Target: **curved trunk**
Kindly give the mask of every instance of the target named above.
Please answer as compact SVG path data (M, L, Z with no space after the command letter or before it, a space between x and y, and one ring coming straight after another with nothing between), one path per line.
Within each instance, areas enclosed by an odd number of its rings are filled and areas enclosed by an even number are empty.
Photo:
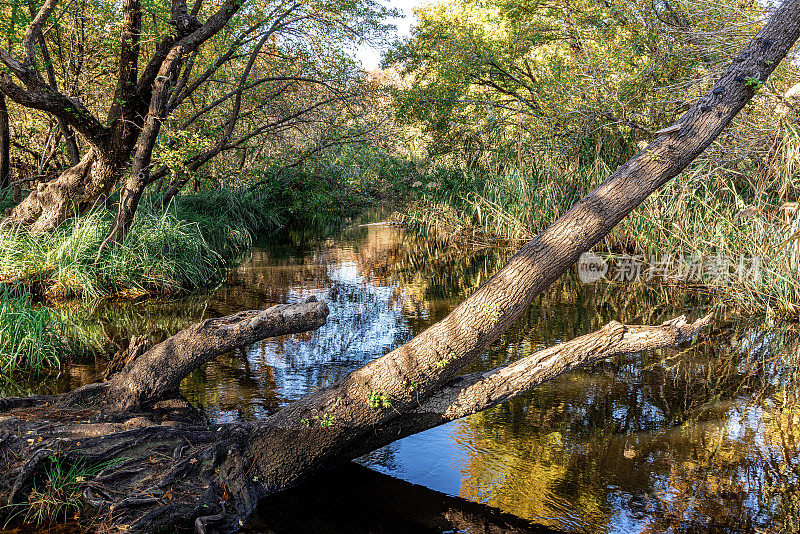
M133 360L106 382L87 385L63 396L0 400L0 494L7 505L22 503L33 487L43 483L42 474L52 462L81 463L86 466L117 462L81 485L84 502L119 532L160 532L194 518L197 533L208 532L211 524L224 531L235 531L262 497L288 489L323 469L336 466L406 436L491 407L570 370L617 354L671 346L690 340L710 324L710 315L689 325L681 318L656 327L611 324L599 331L556 346L490 372L467 375L447 383L434 395L383 424L352 427L325 414L333 412L341 402L317 406L321 415L291 422L290 426L280 426L281 412L261 423L242 423L210 426L174 391L181 378L218 353L266 336L312 329L323 323L328 309L323 303L311 302L237 314L195 324L137 357L142 347L134 340L126 358ZM372 405L361 406L365 414L376 416L388 399L377 399ZM140 404L121 402L120 392L129 392ZM345 434L359 439L341 439Z
M91 148L77 164L64 171L59 177L51 181L37 184L36 188L19 204L12 209L6 219L7 223L25 226L32 234L39 234L53 229L71 216L83 213L110 194L120 175L120 165L101 154L97 148Z

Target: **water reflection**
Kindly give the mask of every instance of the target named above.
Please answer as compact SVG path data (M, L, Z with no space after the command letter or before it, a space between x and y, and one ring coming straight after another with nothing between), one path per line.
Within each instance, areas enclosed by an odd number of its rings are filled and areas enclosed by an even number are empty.
M444 534L466 533L475 534L558 534L514 516L459 498L455 498L351 464L316 477L311 483L261 502L257 515L241 532L248 534L264 533L275 534ZM310 502L314 512L309 514Z
M691 347L624 356L566 376L499 407L401 441L365 457L363 463L379 471L549 527L576 532L793 532L800 528L799 476L800 410L797 384L798 332L729 322L721 309L716 334ZM267 340L209 363L184 381L182 392L216 421L262 418L309 391L335 380L399 345L438 320L502 265L511 251L441 249L391 226L371 225L349 229L334 239L292 238L282 244L260 248L217 291L177 302L114 304L74 310L86 316L86 328L100 343L113 344L134 334L150 333L154 342L199 319L280 302L296 302L313 295L330 303L329 323L316 332ZM580 285L567 275L534 302L524 317L473 364L472 370L493 368L552 344L596 330L610 320L654 324L685 312L696 317L710 307L703 294L675 287ZM328 504L283 504L287 513L266 512L252 523L250 532L397 532L398 517L415 513L414 504L398 504L400 511L365 513L356 478L340 477L335 483L316 481L306 491L348 495ZM416 522L413 532L485 532L443 520L445 511L439 510ZM70 368L67 380L50 388L71 387L92 379L93 362ZM331 521L332 510L353 520Z

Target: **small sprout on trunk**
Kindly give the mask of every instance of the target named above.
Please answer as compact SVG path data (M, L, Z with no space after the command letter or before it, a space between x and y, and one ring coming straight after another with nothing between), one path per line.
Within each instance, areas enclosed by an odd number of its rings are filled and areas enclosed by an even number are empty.
M491 304L487 304L483 307L487 317L494 323L498 323L500 316L500 309L498 303Z
M373 390L369 393L367 401L368 404L371 408L376 409L388 408L391 407L391 400L385 392L381 392Z
M448 353L447 357L442 360L441 360L435 364L439 368L445 367L446 366L452 362L457 358L456 354L452 351Z
M751 88L755 91L759 90L764 84L764 81L762 81L757 78L748 75L745 79L745 86Z

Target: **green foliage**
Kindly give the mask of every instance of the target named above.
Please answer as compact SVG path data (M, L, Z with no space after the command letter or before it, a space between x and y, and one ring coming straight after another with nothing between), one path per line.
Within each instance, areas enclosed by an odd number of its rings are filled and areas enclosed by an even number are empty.
M305 418L300 421L305 425L306 428L311 428L313 424L318 424L322 428L328 428L332 427L335 421L335 417L330 414L325 414L321 415L315 415L310 418Z
M211 140L197 133L184 130L170 130L165 132L156 145L153 157L153 164L166 166L173 174L177 175L187 172L191 172L186 163L211 146Z
M39 525L45 525L61 522L65 522L77 516L83 508L83 502L81 496L85 483L103 470L120 462L122 460L111 460L95 464L89 464L86 460L68 461L62 454L56 453L45 461L44 478L29 491L27 502L20 505L9 505L25 507L24 522Z
M729 305L747 313L774 313L796 317L800 311L800 229L800 219L791 202L786 202L786 193L797 195L796 176L792 171L800 160L800 135L790 130L782 138L781 156L776 163L772 174L753 180L731 172L728 163L716 161L713 155L696 163L685 173L652 195L645 203L623 220L597 249L640 255L647 261L698 255L707 258L721 255L737 262L742 258L761 258L761 274L754 279L733 277L707 284L706 288ZM496 241L519 241L531 239L597 185L606 176L597 169L587 168L571 172L542 166L526 174L511 172L501 175L483 176L457 169L434 169L421 180L434 186L417 188L416 198L403 211L403 220L410 226L424 232L433 239L449 242L471 241L484 244ZM497 310L488 304L484 312L491 319L498 317Z
M366 162L361 164L340 158L321 158L298 168L283 169L252 178L262 183L259 187L259 194L270 199L270 205L274 206L276 216L287 226L297 228L311 226L323 227L330 222L353 216L361 209L374 203L377 199L390 194L393 190L390 180L396 171L388 164L374 169Z
M437 368L441 368L445 367L451 363L456 360L457 356L456 355L452 350L445 358L435 363Z
M367 404L372 408L378 410L391 407L391 400L385 392L372 390L368 393Z
M745 79L745 86L752 88L755 91L759 90L764 84L764 81L758 79L750 76L746 76Z
M0 191L0 216L9 208L16 204L13 199L12 191L9 189L4 191Z
M275 217L271 202L261 193L221 191L179 196L167 209L159 209L155 199L144 198L132 226L122 243L115 245L97 261L97 252L114 216L107 209L99 208L79 218L70 221L51 232L36 237L15 229L0 231L0 279L15 280L29 286L39 286L52 298L80 297L93 298L113 295L134 296L149 293L179 293L220 283L228 271L249 248L256 233L278 228L280 220Z
M728 60L731 48L740 46L741 34L735 27L757 21L762 14L758 3L729 1L698 5L681 2L657 3L635 0L621 2L565 1L550 2L494 0L443 0L421 9L411 37L396 45L387 56L387 63L400 69L408 81L395 91L398 120L421 128L430 155L449 155L454 163L471 169L497 172L499 166L523 162L539 152L577 157L581 166L597 158L613 168L633 154L643 131L671 123L685 109L680 100L686 94L702 93L707 87L709 66Z
M60 368L63 362L70 357L86 350L85 342L76 332L74 328L48 307L33 303L30 295L25 289L18 286L2 285L0 289L0 372L4 375L17 372L35 372Z

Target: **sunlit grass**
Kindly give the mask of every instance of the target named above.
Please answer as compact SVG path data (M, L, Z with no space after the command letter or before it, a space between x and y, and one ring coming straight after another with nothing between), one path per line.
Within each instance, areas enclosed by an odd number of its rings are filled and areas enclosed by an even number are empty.
M151 199L145 199L137 212L133 225L122 243L116 244L98 258L98 251L114 216L109 210L101 208L69 221L52 231L41 235L30 235L20 228L12 228L0 231L0 280L18 282L30 287L38 287L50 298L82 297L90 299L115 295L173 294L216 285L224 280L227 272L250 247L254 237L265 230L277 228L281 223L271 214L271 205L258 195L223 191L181 196L163 210Z
M647 263L650 259L723 256L735 263L756 259L761 262L758 276L705 281L705 289L715 290L720 300L747 313L761 313L797 317L800 312L800 214L786 198L797 191L793 174L785 171L797 166L782 159L770 175L745 181L710 158L698 162L689 170L652 195L626 218L596 247L599 251L641 255ZM578 169L553 165L541 165L524 173L513 171L499 175L481 176L454 169L435 169L419 179L414 200L403 212L403 219L410 226L426 232L434 239L450 242L472 241L486 243L498 240L522 242L530 239L567 210L607 176L607 170L595 166ZM787 153L795 158L800 152L789 150L797 143L790 135L786 142Z
M86 349L80 337L69 324L61 320L57 314L46 306L34 304L29 293L20 287L1 286L0 291L0 373L36 372L60 368L66 359Z
M21 517L25 523L41 526L62 523L79 516L84 507L82 496L82 490L86 482L99 474L103 470L120 462L122 460L116 459L98 463L90 463L84 459L69 461L63 454L55 453L44 461L43 475L34 485L27 494L27 502L6 505L11 511L11 517Z

